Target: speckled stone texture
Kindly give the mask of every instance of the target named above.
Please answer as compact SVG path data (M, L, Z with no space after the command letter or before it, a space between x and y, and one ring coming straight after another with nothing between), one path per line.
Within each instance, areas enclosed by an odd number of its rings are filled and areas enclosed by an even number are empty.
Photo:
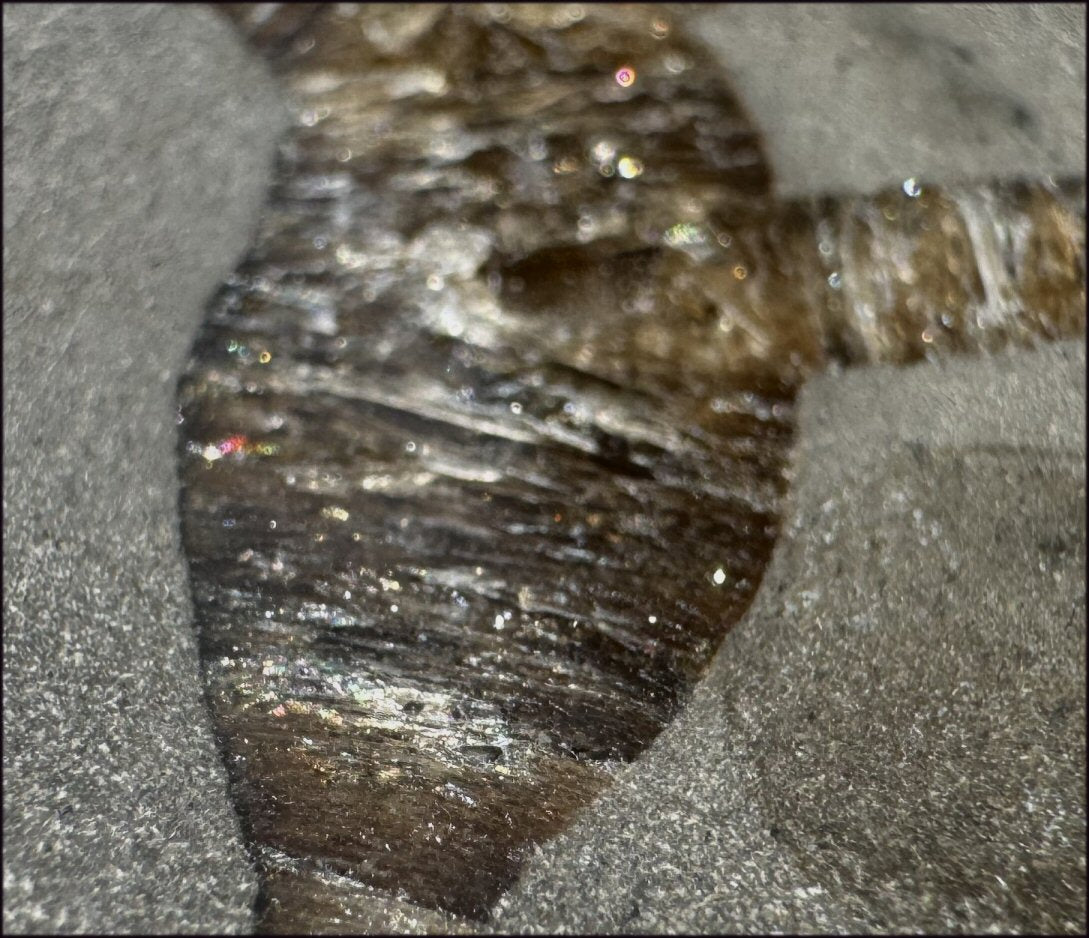
M266 77L218 18L200 7L8 5L4 7L5 149L4 476L4 924L6 931L235 931L248 929L253 888L202 709L176 523L174 386L208 296L248 246L281 118ZM897 563L882 593L848 525L842 488L801 485L796 517L817 519L810 546L786 541L772 580L791 592L762 606L727 651L752 672L729 699L714 682L628 786L590 818L601 834L582 829L526 880L500 925L654 931L879 927L923 928L949 906L942 876L972 857L1006 882L982 885L961 931L1025 922L1024 883L1014 852L989 856L983 840L1010 808L1008 833L1046 829L1083 882L1085 852L1058 788L1077 756L1048 749L1073 725L1083 746L1084 697L1065 715L1056 690L1085 683L1061 671L1084 660L1053 619L1084 599L1084 495L1068 479L1084 479L1083 410L1064 415L1053 394L1060 373L1084 408L1084 359L1068 366L1039 356L1010 357L1000 374L985 364L880 374L878 398L905 419L943 433L950 447L902 524L937 521L970 565L956 593L988 641L969 646L952 628L922 628L938 586ZM1085 158L1084 7L1080 5L895 5L812 5L699 6L700 33L715 48L765 133L781 191L871 190L913 173L941 180L1083 171ZM826 682L796 645L871 607L904 628L905 649L940 648L952 675L991 648L1030 648L1009 629L993 637L987 622L1018 622L977 601L988 587L1008 602L1044 601L1023 618L1027 637L1054 625L1054 654L1007 654L985 666L976 697L938 718L918 698L851 709L849 693L870 687L869 659L890 651L893 631L876 629ZM856 465L859 439L876 430L861 371L841 387L833 377L808 391L831 418L810 458L810 479ZM967 805L968 817L944 834L971 846L930 872L913 861L901 886L881 886L883 852L866 846L869 836L943 860L925 841L951 807ZM1057 435L995 457L965 452L964 469L948 470L952 453L973 440L984 412L995 426L1041 433L1054 418ZM880 520L885 493L919 479L908 436L878 462L858 506ZM917 721L929 776L903 777L865 748L882 720L898 742ZM360 897L356 923L375 931L441 930L442 924L379 897ZM844 619L829 607L833 556L824 535L855 540L839 579ZM832 769L856 765L875 780L857 799L841 795ZM901 652L883 673L886 689L905 686L891 664L906 661L935 686L939 655L920 663ZM970 390L987 373L983 386L1017 376L1017 407ZM1055 930L1065 928L1072 897L1055 882L1046 911ZM1017 722L1048 727L1042 743L1017 751ZM814 579L790 585L810 554L822 596L803 606ZM920 531L908 526L886 542L918 556ZM995 685L1002 662L1025 661L1025 677ZM1032 764L1043 768L1036 789L1059 797L1022 799ZM897 55L905 20L921 39L913 55ZM1036 531L1077 535L1048 554L1046 532L1029 557ZM927 417L963 398L957 421ZM1084 812L1084 775L1073 776L1074 806ZM951 403L940 396L954 369L959 376ZM999 771L974 772L1013 752ZM799 684L782 680L779 655ZM1020 686L1041 691L1011 703ZM754 740L767 742L757 766ZM984 586L963 585L972 570Z
M583 824L545 847L501 907L495 926L500 933L947 932L1080 933L1085 928L1085 349L1066 342L1041 352L895 370L881 366L813 380L801 393L796 478L782 539L750 614L726 639L687 713L598 802Z
M826 191L869 191L917 174L941 183L1020 173L1083 174L1086 158L1085 57L1086 5L1070 3L746 3L676 5L719 58L762 131L781 195L802 195Z
M249 930L255 882L242 845L200 691L187 581L178 543L174 445L176 380L209 292L248 244L265 191L272 148L283 118L261 67L244 52L229 26L209 10L164 6L32 5L4 7L4 753L4 932L235 932Z

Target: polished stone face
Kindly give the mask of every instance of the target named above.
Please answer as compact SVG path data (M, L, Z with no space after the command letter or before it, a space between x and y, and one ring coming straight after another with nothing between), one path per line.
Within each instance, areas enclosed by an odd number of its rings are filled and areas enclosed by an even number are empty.
M481 921L535 845L561 831L670 720L727 632L751 601L773 546L789 471L793 393L806 376L830 364L909 360L1077 334L1084 329L1084 185L1010 183L941 190L917 179L877 196L776 204L755 129L707 57L657 8L565 5L242 6L229 12L283 78L298 116L253 251L214 299L181 389L183 515L208 691L244 820L266 878L266 928L324 928L336 905L304 901L298 882L373 886L423 906Z

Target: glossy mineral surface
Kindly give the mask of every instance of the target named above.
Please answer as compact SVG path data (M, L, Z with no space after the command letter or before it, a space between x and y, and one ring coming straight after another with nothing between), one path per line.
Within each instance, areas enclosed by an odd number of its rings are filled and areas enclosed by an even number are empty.
M987 185L944 191L914 180L877 197L775 205L754 128L705 56L682 38L668 15L648 6L258 6L231 14L284 78L298 116L253 252L214 300L181 390L183 517L209 694L245 823L266 877L266 928L325 929L337 902L299 899L320 876L325 892L370 886L431 909L482 920L535 844L559 832L666 724L756 590L776 536L779 505L787 484L793 392L806 375L831 363L898 360L1076 334L1084 328L1083 185Z

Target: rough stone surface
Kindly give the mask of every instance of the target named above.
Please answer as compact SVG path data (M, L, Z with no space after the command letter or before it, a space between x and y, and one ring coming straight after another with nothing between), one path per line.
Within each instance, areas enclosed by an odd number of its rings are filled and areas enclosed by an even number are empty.
M173 415L175 382L208 295L245 249L263 193L272 141L284 123L266 76L213 14L199 7L5 5L4 602L4 924L7 931L245 930L253 888L202 707L176 523ZM911 616L939 593L933 581L886 596L847 565L871 596L847 592L835 617L825 588L797 620L764 603L734 637L759 636L749 650L725 648L753 670L734 694L733 716L715 681L660 746L708 752L652 777L661 755L626 799L627 820L608 804L593 813L596 840L583 828L525 883L503 922L541 926L547 907L567 903L566 928L603 927L632 915L624 930L757 930L762 927L861 928L939 922L943 879L933 871L897 888L883 887L863 829L900 831L873 812L888 801L868 793L853 821L846 801L817 797L831 772L825 741L862 739L873 713L848 706L892 633L877 628L838 670L815 713L829 720L828 736L810 735L801 690L778 675L776 653L800 654L785 629L813 629L873 608L916 641L949 638L942 654L980 657L950 630L928 632ZM766 133L782 191L869 190L914 173L940 180L1084 170L1084 8L1078 5L927 6L915 54L898 57L877 36L912 10L822 6L702 10L703 27ZM885 376L880 398L918 426L943 427L948 451L907 435L877 466L856 507L882 519L883 494L922 481L913 452L936 461L917 508L938 523L994 594L960 592L968 607L1011 625L1000 604L1040 599L1021 640L1011 628L1001 633L1024 677L996 689L1001 659L987 664L966 711L992 733L985 745L919 716L927 766L966 752L978 769L1008 755L1024 728L1045 720L1051 740L1084 719L1084 697L1066 713L1059 690L1080 682L1068 669L1085 659L1058 625L1065 603L1084 603L1084 499L1083 410L1066 417L1046 393L1054 360L1010 357L1023 421L995 405L952 422L925 422L926 402L939 406L940 386L920 387L924 380L1003 380L984 364ZM1069 776L1077 752L1058 757L1044 744L1018 754L1009 778L981 793L978 805L1014 806L1027 785L1022 765L1041 765L1040 793ZM854 756L844 742L835 765L860 765L910 810L913 790L955 806L973 802L941 773L913 789L870 753ZM861 518L838 490L798 488L798 517L819 517L821 533L858 541ZM1016 872L980 890L973 927L1025 922L1024 875ZM1037 811L1058 820L1046 837L1066 857L1073 827L1084 881L1084 815L1062 818L1063 801L1033 799L1004 830L1033 832ZM1056 436L988 454L970 448L954 474L958 446L974 444L980 413L1014 433L1044 431L1031 411L1056 417ZM826 467L850 466L865 426L852 418L825 429ZM983 841L1001 812L976 811L970 850L940 867L948 873L969 857L994 870ZM903 741L915 698L874 711ZM889 546L919 551L919 530L886 521ZM746 725L738 745L723 730L738 715L764 713L768 726ZM857 857L857 903L830 888ZM800 574L807 548L784 543L783 576ZM704 826L696 837L680 836L670 815L691 810ZM1069 893L1055 892L1051 928L1068 928ZM1084 359L1075 354L1065 367L1066 387L1084 388ZM756 736L769 741L758 769L742 760ZM822 807L842 811L830 833L814 833ZM831 413L840 392L832 378L815 387ZM805 848L819 836L839 845L836 860ZM1035 530L1061 532L1061 540L1029 552ZM1009 501L1005 472L1022 483L1024 505ZM374 928L419 928L377 911ZM1010 541L1001 552L978 548L997 531ZM874 400L862 395L843 413L869 414ZM788 739L792 726L806 748L795 765ZM790 688L781 712L768 710L775 688ZM1032 686L1042 691L1013 707L1013 689ZM923 908L912 890L921 884L938 899ZM729 794L744 789L750 817ZM994 771L952 778L1001 779ZM926 818L911 837L934 829Z
M1086 158L1085 62L1085 6L1081 4L772 3L766 4L683 4L698 33L715 50L740 96L761 126L782 195L826 191L869 191L914 176L945 183L1025 172L1034 175L1083 174Z
M178 540L174 413L176 380L208 295L247 245L265 194L273 142L284 122L271 82L218 15L205 9L122 5L7 5L4 10L4 930L10 932L244 931L250 927L254 878L241 843L200 692L187 580Z
M795 483L783 537L749 616L728 636L689 709L599 801L582 824L544 848L500 907L499 932L871 932L875 931L1079 933L1085 927L1085 350L1080 343L1066 343L1035 353L894 370L881 366L814 380L801 394Z

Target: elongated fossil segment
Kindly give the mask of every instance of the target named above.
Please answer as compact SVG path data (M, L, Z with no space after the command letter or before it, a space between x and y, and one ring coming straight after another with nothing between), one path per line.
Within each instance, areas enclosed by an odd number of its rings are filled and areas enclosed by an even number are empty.
M829 361L911 360L943 350L968 351L1084 330L1084 186L1008 184L941 190L913 182L882 196L775 205L754 129L701 51L680 39L668 16L650 7L259 6L231 12L284 76L299 115L253 252L213 301L183 385L182 513L208 690L241 810L267 878L268 928L310 930L329 901L297 902L315 876L372 886L430 908L483 920L532 847L562 829L666 724L754 593L774 543L788 465L794 388Z

